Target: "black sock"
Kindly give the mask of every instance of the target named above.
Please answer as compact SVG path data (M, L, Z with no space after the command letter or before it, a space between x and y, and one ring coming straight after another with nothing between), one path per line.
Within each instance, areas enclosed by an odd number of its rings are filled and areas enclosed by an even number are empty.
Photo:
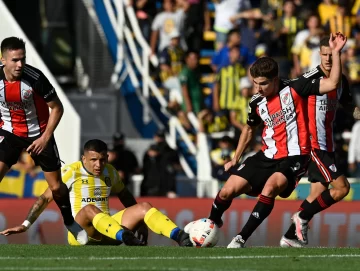
M301 211L299 215L301 219L309 220L317 213L321 211L326 209L336 202L331 196L329 188L328 190L326 190L315 199L308 207Z
M63 217L64 223L66 225L71 225L74 221L74 219L72 215L70 200L69 195L69 191L66 185L62 182L61 181L60 189L54 193L53 191L53 198L55 202L59 208Z
M293 223L292 222L288 230L285 234L284 236L289 239L297 239L295 232L295 224ZM298 210L298 211L302 211L303 210L309 206L310 206L311 203L309 202L305 199L302 203Z
M239 234L242 238L246 241L256 229L268 216L271 212L274 206L274 198L271 198L266 196L260 195L259 199L252 212L247 222Z
M212 205L212 208L210 214L209 219L213 220L217 225L219 221L220 221L223 214L230 206L232 202L232 198L231 200L224 200L219 197L219 192L216 197Z

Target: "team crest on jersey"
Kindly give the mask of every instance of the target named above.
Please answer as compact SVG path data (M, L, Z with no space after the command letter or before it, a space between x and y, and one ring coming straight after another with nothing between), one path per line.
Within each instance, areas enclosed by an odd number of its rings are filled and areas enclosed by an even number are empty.
M0 136L0 143L4 140L4 136Z
M111 187L111 181L110 177L106 176L105 179L105 183L107 187Z
M286 93L281 96L281 100L283 104L288 105L290 102L290 94L288 93Z
M101 189L97 187L97 188L94 189L94 196L98 198L101 197Z
M239 171L246 166L244 165L246 164L241 164L237 170Z
M32 93L32 89L27 89L25 90L26 89L22 90L22 95L24 99L29 99L31 97Z
M334 172L337 172L337 168L336 168L335 164L333 164L329 166L329 169Z

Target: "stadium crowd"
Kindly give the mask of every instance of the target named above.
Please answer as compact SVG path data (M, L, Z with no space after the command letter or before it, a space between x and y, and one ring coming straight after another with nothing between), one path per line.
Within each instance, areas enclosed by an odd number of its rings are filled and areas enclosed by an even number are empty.
M205 132L211 139L211 159L213 166L213 177L223 181L228 177L223 175L223 165L230 160L242 129L246 123L248 103L250 98L254 93L251 79L249 75L249 67L259 57L270 56L279 63L280 76L284 78L295 78L320 64L319 44L322 37L339 31L345 34L349 40L342 53L343 73L347 76L352 92L360 92L360 63L359 59L360 39L360 1L342 0L335 1L267 0L252 1L244 0L161 0L160 10L154 7L160 1L152 0L132 1L143 35L149 41L153 54L157 55L160 61L160 66L153 74L169 101L168 111L178 116L189 135L195 142L197 132ZM351 115L340 108L337 112L334 128L337 160L341 170L351 177L359 177L359 159L356 148L359 131ZM252 154L261 146L261 136L258 135L247 152L248 156ZM200 130L196 130L186 116L192 111L198 118ZM219 132L224 136L218 138Z

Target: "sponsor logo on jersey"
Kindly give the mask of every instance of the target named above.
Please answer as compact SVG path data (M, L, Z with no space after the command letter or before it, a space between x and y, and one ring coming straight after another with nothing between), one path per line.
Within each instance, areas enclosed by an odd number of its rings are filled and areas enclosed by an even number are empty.
M87 197L89 198L82 198L82 202L106 202L108 201L108 197L101 197L93 198Z

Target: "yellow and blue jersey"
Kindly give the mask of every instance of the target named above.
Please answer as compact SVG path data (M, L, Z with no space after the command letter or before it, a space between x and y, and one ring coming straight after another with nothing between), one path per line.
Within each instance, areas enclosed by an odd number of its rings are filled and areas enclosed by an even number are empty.
M118 193L122 191L125 187L116 169L111 164L106 164L104 171L100 176L95 176L86 170L81 161L78 161L62 168L62 179L69 189L70 200L72 208L72 213L74 217L84 207L89 204L95 205L97 207L104 213L109 214L109 198L111 191Z

